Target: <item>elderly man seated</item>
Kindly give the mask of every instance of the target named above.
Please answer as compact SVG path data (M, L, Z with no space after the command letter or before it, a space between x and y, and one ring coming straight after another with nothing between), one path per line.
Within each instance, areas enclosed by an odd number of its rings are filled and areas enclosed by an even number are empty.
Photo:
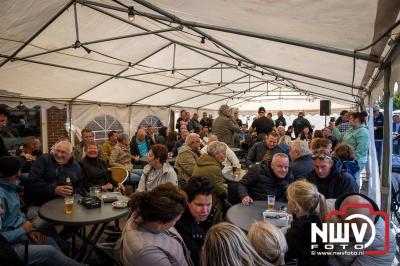
M190 133L186 138L185 143L180 149L174 165L178 172L178 181L180 188L184 188L187 182L192 175L194 167L195 167L197 158L200 156L199 146L200 148L200 138L198 134L194 133Z
M213 201L213 205L217 210L216 217L216 221L219 222L222 220L222 209L224 204L224 200L227 195L227 188L224 183L224 179L222 174L222 170L223 166L222 163L226 158L226 148L227 146L224 142L215 141L209 144L208 143L207 153L203 154L197 159L197 163L193 171L192 176L205 176L209 177L214 186Z
M385 232L385 222L383 217L374 215L369 208L361 207L354 208L349 207L345 212L344 209L346 205L357 204L369 205L374 211L379 211L379 208L373 200L362 194L356 193L349 193L338 198L335 203L335 209L344 211L342 215L336 217L336 222L355 223L357 226L358 230L362 231L363 225L366 224L366 220L361 218L354 218L350 220L345 219L351 215L363 215L369 218L374 223L375 231L375 236L373 242L365 249L362 251L381 251L385 249L385 245L388 244L388 251L380 255L368 254L370 255L336 255L330 256L329 264L333 266L346 265L371 266L375 266L392 265L396 251L396 241L394 236L389 227L389 234L388 239L386 239ZM355 236L354 238L351 229L350 232L350 241L349 246L345 248L345 251L360 251L355 249L355 245L365 244L371 239L371 227L367 225L364 236L361 242L357 242ZM344 250L340 242L335 247L334 251L340 252Z
M261 141L254 144L250 149L247 155L246 161L247 165L250 165L264 160L271 161L274 154L279 153L284 153L288 155L289 151L289 146L285 144L278 144L278 140L279 136L276 132L272 131L267 136L266 134L265 139L262 143Z
M28 217L31 220L38 217L38 211L40 206L49 201L58 197L64 197L70 195L80 188L84 186L83 174L80 167L77 162L73 160L72 155L73 148L71 142L63 140L57 143L52 154L45 154L37 159L32 165L29 177L25 185L25 190L27 201L27 203L31 205L28 210ZM40 219L36 219L37 225L39 228L42 224ZM68 185L67 186L68 180L72 183L72 187Z
M240 164L239 160L234 152L228 147L230 146L226 146L226 158L222 163L224 167L222 170L223 173L232 173L233 171L233 169L235 169L240 166ZM215 135L210 135L208 139L208 143L209 144L215 141L218 141L218 137ZM205 145L201 150L202 155L203 154L208 152L207 151L208 145Z
M353 192L360 192L357 184L352 176L343 165L340 161L333 157L324 149L314 150L312 157L314 170L307 175L306 179L310 182L316 185L320 193L324 195L327 199L331 198L335 199L339 197L340 195Z
M290 163L290 167L295 180L301 178L305 178L309 172L310 173L313 169L313 163L309 148L307 142L300 140L295 140L290 143L290 156L292 161Z
M243 178L239 181L238 188L239 197L241 198L244 205L248 205L255 200L267 200L269 195L275 195L277 201L286 202L286 190L288 186L293 180L293 176L289 169L289 159L287 155L283 153L275 153L271 162L267 161L264 161L257 165L252 166Z

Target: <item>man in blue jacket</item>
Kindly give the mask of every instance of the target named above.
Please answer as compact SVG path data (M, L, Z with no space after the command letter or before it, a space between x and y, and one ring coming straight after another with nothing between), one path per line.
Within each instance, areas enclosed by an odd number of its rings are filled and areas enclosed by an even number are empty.
M0 233L10 244L20 259L24 261L25 253L25 241L29 239L28 254L28 264L59 265L83 265L70 258L65 256L54 241L40 232L33 229L31 222L27 220L25 216L20 209L20 205L19 196L17 192L19 179L21 172L22 164L17 158L9 156L0 157L0 208L4 211L0 216L1 222Z

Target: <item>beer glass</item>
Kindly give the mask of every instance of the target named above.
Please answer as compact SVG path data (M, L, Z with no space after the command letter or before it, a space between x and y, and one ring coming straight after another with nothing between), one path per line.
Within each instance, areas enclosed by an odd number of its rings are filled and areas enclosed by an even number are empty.
M276 196L275 198L275 195L270 195L266 196L268 197L268 207L267 205L268 210L274 210L275 200Z
M65 210L66 214L72 214L73 210L74 197L72 196L68 196L64 198L65 206Z

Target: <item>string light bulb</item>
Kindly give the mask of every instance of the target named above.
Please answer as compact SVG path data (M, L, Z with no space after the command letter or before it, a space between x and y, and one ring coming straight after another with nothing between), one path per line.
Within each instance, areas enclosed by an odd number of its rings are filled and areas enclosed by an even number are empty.
M202 36L204 37L201 37L201 44L204 45L205 43L206 37Z
M134 8L133 6L129 6L128 9L128 19L131 23L132 22L135 20Z

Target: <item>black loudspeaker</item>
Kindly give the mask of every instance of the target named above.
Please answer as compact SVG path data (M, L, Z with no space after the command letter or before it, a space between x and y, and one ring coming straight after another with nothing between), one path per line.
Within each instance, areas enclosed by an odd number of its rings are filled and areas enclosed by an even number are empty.
M331 113L331 104L330 100L320 100L320 115L323 116L329 116Z

